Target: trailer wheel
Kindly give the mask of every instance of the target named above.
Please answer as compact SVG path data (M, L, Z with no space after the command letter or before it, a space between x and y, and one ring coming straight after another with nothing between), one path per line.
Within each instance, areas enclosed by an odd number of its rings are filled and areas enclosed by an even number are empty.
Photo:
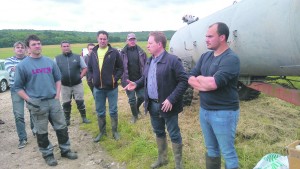
M242 83L240 82L238 82L238 89L239 99L242 101L247 101L255 99L259 96L260 92L256 90L249 88Z
M193 98L193 92L194 94L193 88L189 85L188 84L188 88L183 96L183 106L190 106L192 102ZM187 73L189 73L191 69L192 65L192 59L184 58L186 59L182 59L182 63L184 68Z

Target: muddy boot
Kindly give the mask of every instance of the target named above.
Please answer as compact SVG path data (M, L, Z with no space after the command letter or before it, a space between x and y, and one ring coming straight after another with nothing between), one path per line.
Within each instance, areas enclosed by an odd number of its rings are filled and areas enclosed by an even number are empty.
M82 122L85 123L90 123L90 119L89 121L86 117L86 111L84 108L83 110L79 110L80 113L82 118Z
M175 169L183 169L182 162L182 149L183 145L181 144L172 143L173 152L175 160Z
M112 129L113 138L116 140L119 140L120 138L119 134L117 128L118 130L118 117L111 117L111 121Z
M130 105L130 106L132 114L132 118L130 122L132 123L136 123L136 122L138 119L138 114L137 105L135 104L134 104Z
M167 141L166 137L162 138L160 138L156 137L156 140L158 148L158 158L156 162L151 165L151 167L152 169L161 167L162 166L168 164L167 155Z
M78 157L77 153L71 151L61 154L61 156L69 159L74 160L78 158Z
M53 154L45 157L42 158L44 158L46 163L48 164L46 165L52 166L56 166L57 164L57 160L55 159Z
M78 158L77 153L72 152L70 149L70 144L68 132L68 128L66 126L65 128L56 130L57 140L58 138L59 147L61 151L61 156L69 159L76 159Z
M99 142L101 138L105 135L106 135L106 118L105 116L103 117L98 117L98 122L99 132L100 132L96 138L95 137L94 142Z
M221 169L221 157L209 157L206 152L206 169Z

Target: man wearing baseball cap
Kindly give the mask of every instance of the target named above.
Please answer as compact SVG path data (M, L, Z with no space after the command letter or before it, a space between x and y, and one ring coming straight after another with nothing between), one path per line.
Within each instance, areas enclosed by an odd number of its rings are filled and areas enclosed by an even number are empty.
M127 80L134 81L135 81L141 78L147 58L147 56L145 52L136 44L137 40L135 34L133 33L129 33L126 40L127 44L125 46L121 51L121 55L123 60L123 65L124 69L122 79L122 86L124 87L128 84ZM132 91L126 90L126 93L128 97L128 102L130 106L132 115L131 123L135 123L136 122L138 118L138 114L140 114L140 112L139 108L144 101L144 87L140 88L138 88Z

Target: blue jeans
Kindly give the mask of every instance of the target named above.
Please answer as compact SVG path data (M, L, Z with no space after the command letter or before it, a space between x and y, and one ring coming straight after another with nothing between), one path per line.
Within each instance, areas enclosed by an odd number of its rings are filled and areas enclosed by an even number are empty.
M97 89L95 86L94 88L94 95L96 107L96 110L98 117L105 117L106 115L106 98L108 99L109 107L110 117L117 117L118 115L118 109L117 105L118 97L118 88L112 89Z
M15 119L16 126L17 132L19 139L19 141L26 140L27 140L27 136L25 124L24 115L24 102L23 98L21 98L12 88L11 90L11 96L13 108L13 111ZM33 130L34 127L31 114L30 112L30 119L31 129Z
M206 110L200 107L200 114L199 112L200 123L205 141L205 145L207 150L208 157L220 157L220 150L224 158L226 167L227 168L235 168L239 167L237 154L235 149L234 144L235 137L237 124L239 119L239 115L240 111L238 110L234 111L228 110Z
M172 143L180 144L182 143L182 139L179 126L178 123L178 116L177 114L173 116L167 117L161 117L159 113L161 111L160 108L160 103L156 103L151 101L149 103L149 110L151 118L151 122L153 129L154 132L158 138L162 138L166 137L165 125L167 128L168 132L171 139Z
M138 103L143 103L144 99L144 88L141 88L136 90L130 91L126 90L126 93L128 97L128 102L130 105L134 105Z

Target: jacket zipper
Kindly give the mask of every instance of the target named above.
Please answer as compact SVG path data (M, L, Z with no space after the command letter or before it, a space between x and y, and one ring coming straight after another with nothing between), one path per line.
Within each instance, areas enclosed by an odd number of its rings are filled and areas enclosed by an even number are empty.
M70 86L71 84L70 70L69 59L69 56L67 56L68 70L69 84Z

